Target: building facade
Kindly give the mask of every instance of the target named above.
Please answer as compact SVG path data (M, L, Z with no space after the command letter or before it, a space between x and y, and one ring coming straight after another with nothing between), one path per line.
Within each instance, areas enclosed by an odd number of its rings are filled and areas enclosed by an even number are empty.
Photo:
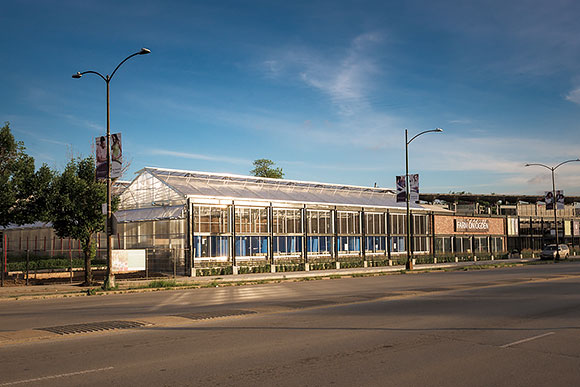
M411 244L406 244L407 217L404 203L397 203L395 191L389 189L352 186L145 167L132 182L123 184L119 209L115 214L113 249L141 249L146 251L148 270L188 275L216 268L230 268L233 273L240 267L262 267L297 270L360 266L373 266L403 263L407 256L407 247L418 261L431 262L460 257L467 259L492 257L501 258L514 249L536 251L555 239L553 213L541 213L531 207L519 206L522 214L508 215L461 214L433 205L411 203ZM82 257L79 241L58 238L48 223L4 228L1 247L7 257L17 257L26 254L39 257ZM557 226L563 242L574 247L580 245L580 219L563 210ZM103 232L95 236L97 240L97 258L103 259L106 253L106 239Z

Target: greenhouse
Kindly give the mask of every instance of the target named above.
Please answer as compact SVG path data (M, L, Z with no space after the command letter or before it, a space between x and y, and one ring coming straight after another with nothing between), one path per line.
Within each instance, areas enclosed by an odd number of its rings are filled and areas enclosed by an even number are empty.
M368 265L406 256L405 240L406 226L405 203L397 203L395 192L390 189L352 186L156 168L144 168L120 196L120 207L115 216L118 225L115 248L128 249L146 249L150 270L175 271L180 274L193 275L200 270L229 267L234 274L241 267L267 267L271 270L293 267L297 270L358 265ZM431 252L433 212L417 204L411 204L413 236L411 246L414 255Z

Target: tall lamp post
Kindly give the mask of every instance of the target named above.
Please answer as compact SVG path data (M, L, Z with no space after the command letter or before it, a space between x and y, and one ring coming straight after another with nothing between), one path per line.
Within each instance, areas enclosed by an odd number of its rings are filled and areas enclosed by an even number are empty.
M94 71L90 71L78 72L72 75L72 78L79 79L85 74L95 74L104 80L106 84L106 97L107 125L106 129L107 163L107 172L106 176L107 184L107 208L106 225L107 264L106 274L104 284L104 288L110 288L115 286L115 278L112 272L112 245L111 241L112 233L112 212L111 208L112 200L112 182L111 177L110 126L110 82L117 71L124 62L135 56L148 54L152 51L146 48L141 48L140 51L130 55L120 62L110 75L103 76L101 73Z
M405 185L406 189L406 247L407 254L406 269L409 270L413 270L413 263L410 249L411 245L411 241L410 208L409 204L410 198L409 175L409 170L408 163L409 165L408 148L409 144L416 138L424 134L432 132L441 132L444 130L440 128L435 128L437 129L427 130L419 133L414 136L408 141L408 131L409 130L405 129L405 147L406 167L406 171L405 175L406 181Z
M525 164L526 167L531 166L540 166L548 169L551 171L552 183L553 207L555 227L556 243L556 260L560 260L559 247L559 239L557 217L557 204L556 200L555 177L555 170L562 165L572 162L580 162L580 159L572 159L560 163L555 166L551 167L540 163L529 163Z

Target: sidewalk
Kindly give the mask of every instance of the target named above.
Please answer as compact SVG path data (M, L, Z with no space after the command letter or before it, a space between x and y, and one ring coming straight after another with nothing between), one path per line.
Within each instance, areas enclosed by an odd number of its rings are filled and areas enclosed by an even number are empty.
M399 272L405 269L404 265L396 266L336 269L328 270L243 274L237 275L215 276L166 278L165 280L174 280L183 286L206 285L213 283L220 284L284 280L298 280L306 278L314 278L359 275L368 275ZM0 287L0 301L23 299L37 299L61 297L86 296L92 288L101 293L99 286L86 287L80 286L80 282L75 282L68 284L60 284L25 286L10 286ZM419 272L429 270L460 268L472 266L484 266L489 265L527 263L538 259L506 259L502 260L472 261L453 263L423 264L416 264L413 272ZM143 288L154 279L139 279L137 280L117 280L117 289L111 293L144 291L151 291L151 288Z

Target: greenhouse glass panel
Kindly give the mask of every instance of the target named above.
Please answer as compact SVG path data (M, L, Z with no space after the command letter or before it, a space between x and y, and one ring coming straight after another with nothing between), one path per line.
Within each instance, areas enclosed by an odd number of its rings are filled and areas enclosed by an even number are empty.
M391 252L395 253L400 252L405 252L405 237L399 236L392 236L394 237L390 237L390 248Z

